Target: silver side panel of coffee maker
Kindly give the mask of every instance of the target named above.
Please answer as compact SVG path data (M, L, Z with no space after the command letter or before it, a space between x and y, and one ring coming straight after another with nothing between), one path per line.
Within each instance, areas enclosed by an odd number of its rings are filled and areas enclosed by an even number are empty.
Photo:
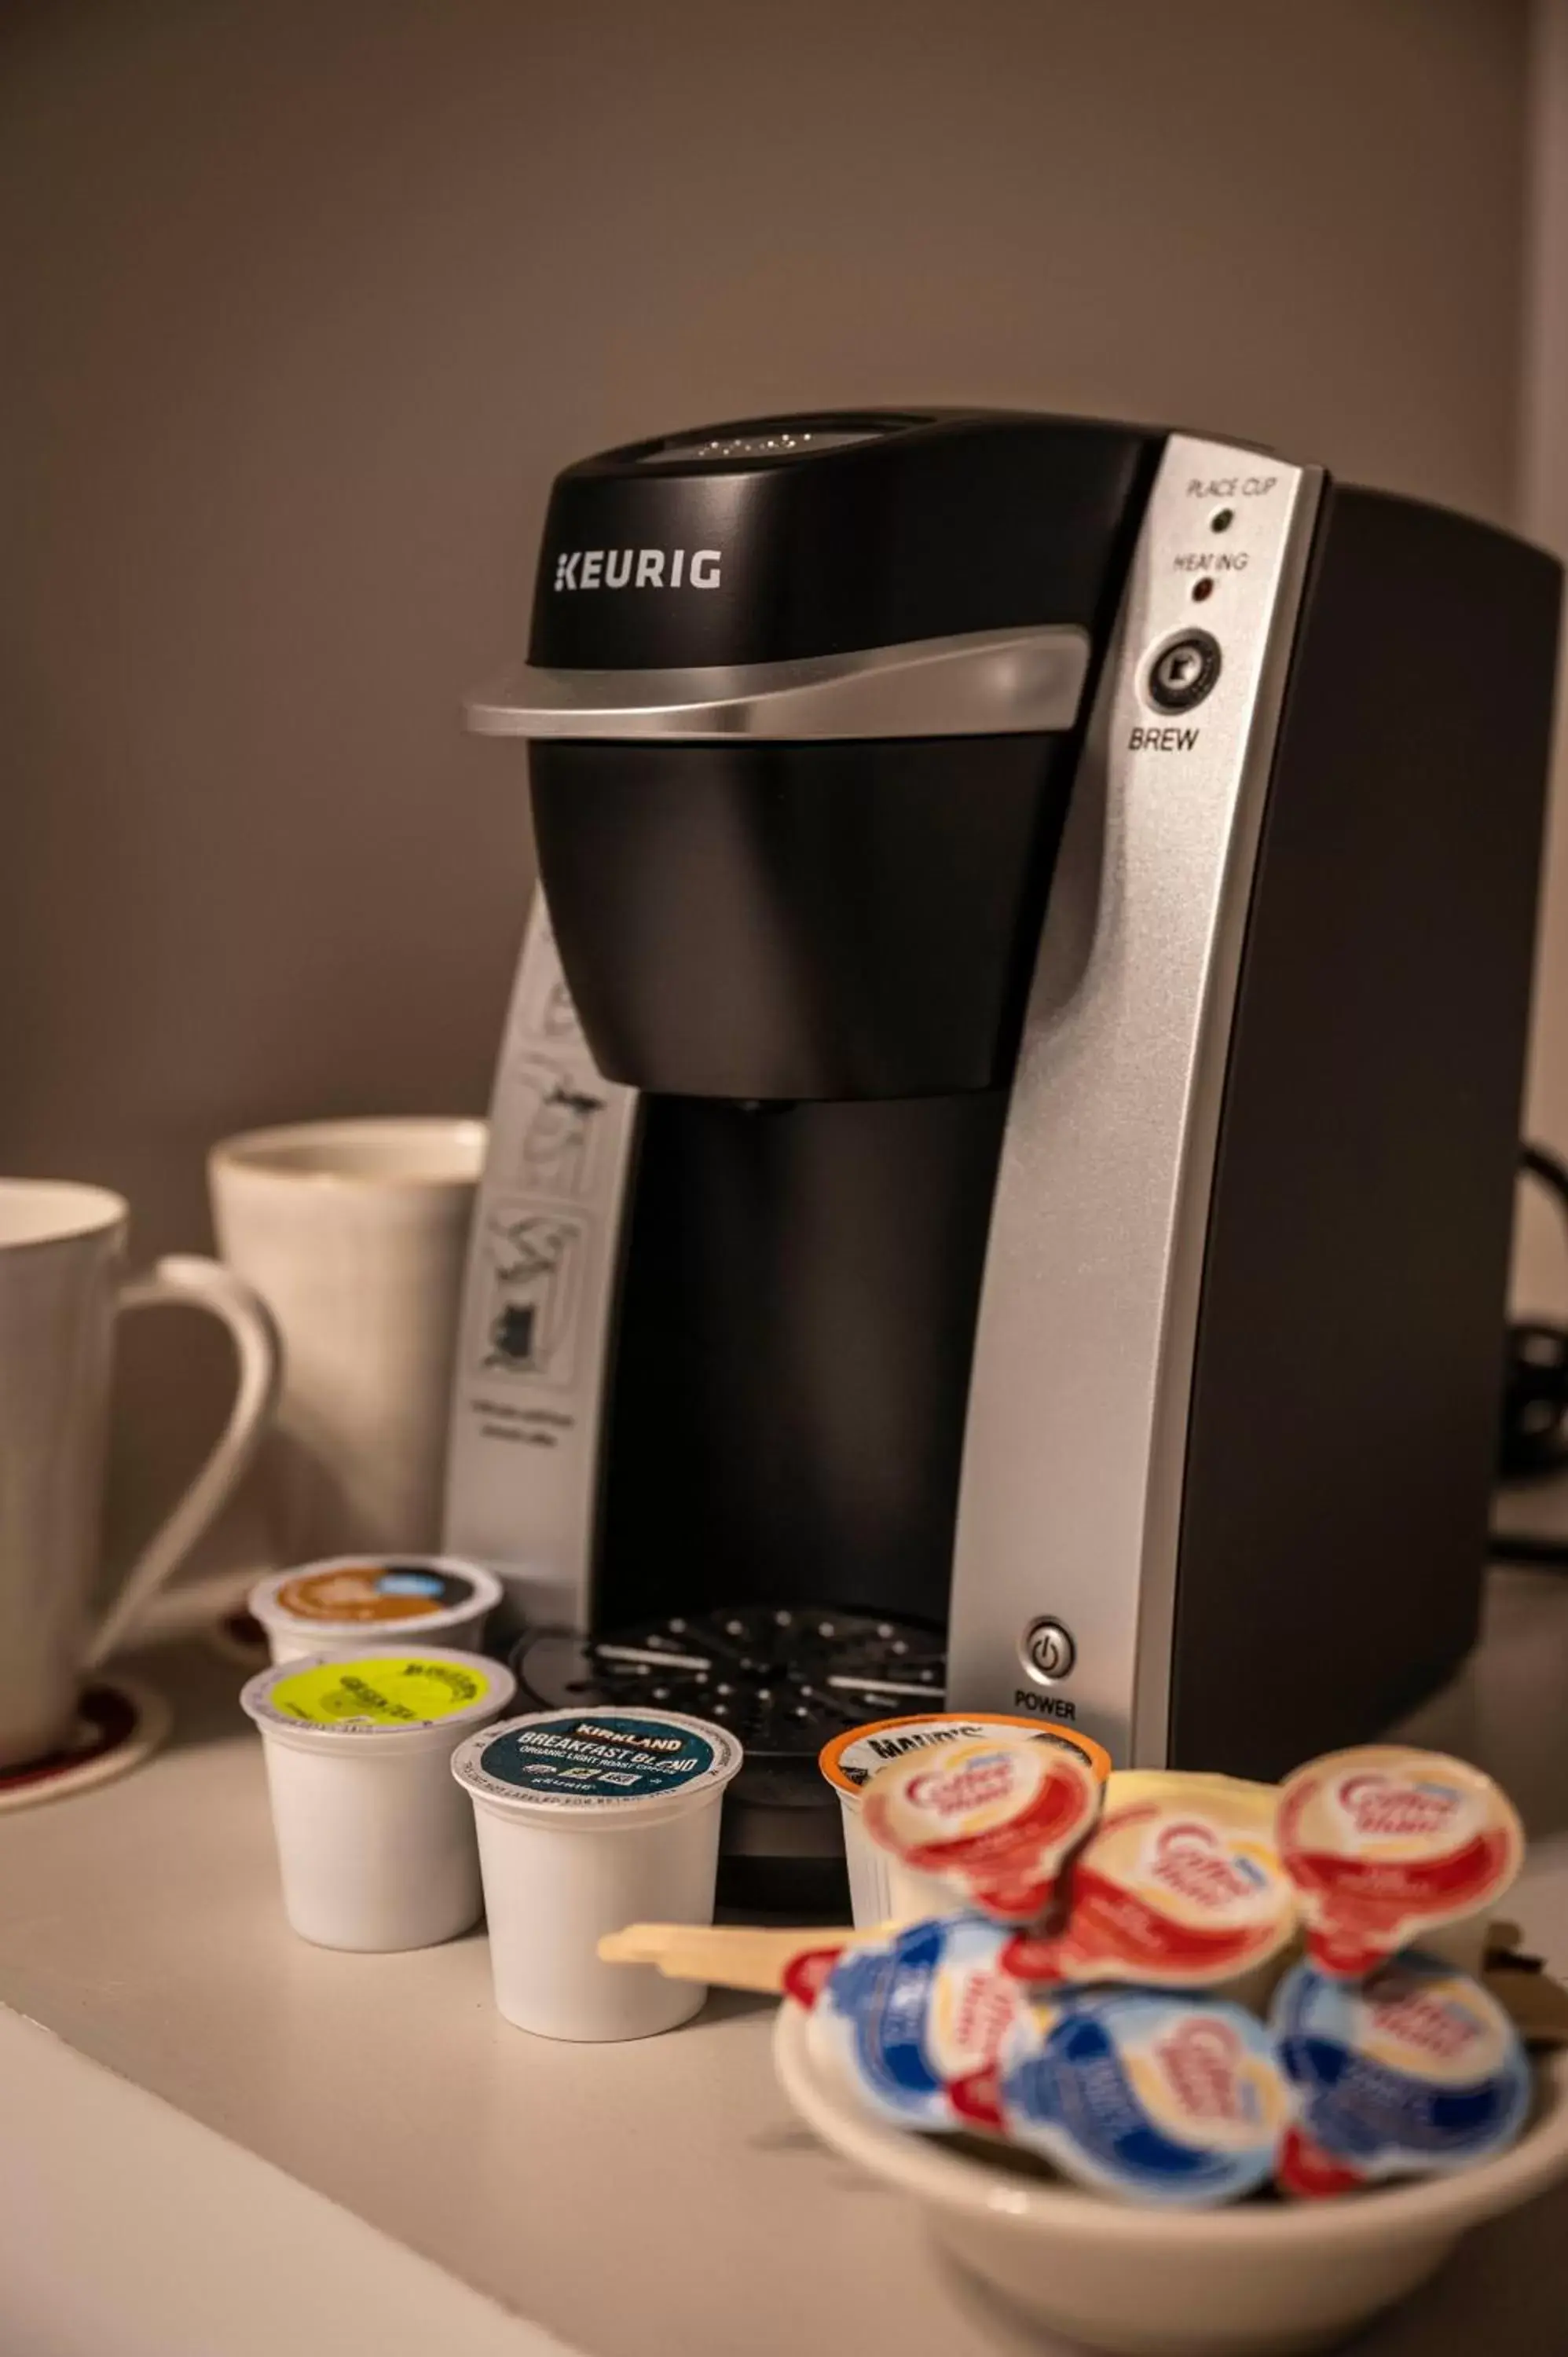
M1219 1119L1259 835L1322 477L1255 453L1177 436L1163 455L1092 715L1058 859L1011 1100L983 1280L961 1474L950 1641L950 1699L956 1707L1011 1708L1075 1724L1105 1742L1119 1764L1160 1765L1165 1759L1179 1509L1195 1337ZM1213 685L1185 710L1162 709L1150 689L1152 667L1176 648L1168 683L1177 697L1219 654Z
M447 1551L489 1563L507 1580L512 1624L584 1626L587 1615L606 1360L628 1173L635 1151L638 1092L602 1079L591 1060L564 980L542 893L536 891L494 1083L489 1149L470 1238L449 1444L444 1537Z

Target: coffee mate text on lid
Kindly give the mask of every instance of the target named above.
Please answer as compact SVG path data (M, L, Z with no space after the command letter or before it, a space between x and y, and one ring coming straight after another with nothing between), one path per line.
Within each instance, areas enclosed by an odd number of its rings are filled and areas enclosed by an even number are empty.
M830 1740L819 1753L819 1768L838 1796L854 1923L864 1930L892 1921L915 1920L949 1910L956 1895L943 1884L917 1873L872 1842L861 1823L863 1793L870 1779L891 1762L912 1752L931 1750L998 1734L1078 1754L1102 1782L1111 1774L1111 1757L1093 1738L1015 1715L982 1713L924 1713L880 1720L845 1729Z
M1307 1763L1286 1780L1279 1795L1276 1838L1283 1863L1296 1888L1311 1959L1325 1972L1352 1977L1362 1976L1402 1948L1420 1945L1425 1933L1495 1904L1512 1883L1523 1857L1523 1830L1511 1803L1485 1772L1457 1759L1395 1745L1374 1745L1341 1751Z
M940 1879L958 1899L1004 1922L1031 1923L1050 1904L1062 1862L1092 1826L1101 1806L1101 1786L1090 1762L1077 1750L1046 1747L1008 1733L961 1738L934 1751L917 1751L886 1765L865 1788L862 1821L870 1838L910 1867Z
M813 2050L855 2088L872 2109L905 2126L952 2130L967 2125L950 2101L950 2086L995 2064L1005 2032L1024 2016L1027 1998L1018 1981L1002 1968L1002 1954L1012 1935L1005 1926L954 1915L911 1924L881 1941L844 1948L834 1960L817 1951L796 1960L785 1973L786 1992L811 2009L810 2038Z
M1348 1983L1303 1961L1281 1985L1270 2017L1277 2052L1294 2093L1297 2118L1282 2153L1278 2176L1286 2190L1307 2196L1346 2191L1380 2179L1456 2171L1489 2158L1516 2140L1528 2114L1532 2081L1520 2036L1496 1998L1481 1984L1434 1958L1411 1953L1384 1964L1362 1983Z
M1197 2208L1236 2201L1269 2182L1290 2117L1290 2097L1262 2025L1239 2006L1203 1996L1121 1987L1040 2002L1004 2036L998 2064L953 2087L950 2100L961 2115L1040 2153L1067 2177L1125 2201Z
M1274 1789L1216 1776L1187 1776L1173 1771L1124 1771L1112 1778L1101 1819L1067 1871L1067 1919L1054 1935L1019 1939L1010 1955L1010 1968L1035 1983L1126 1982L1173 1988L1215 1988L1249 1974L1284 1949L1297 1924L1294 1893L1273 1846Z

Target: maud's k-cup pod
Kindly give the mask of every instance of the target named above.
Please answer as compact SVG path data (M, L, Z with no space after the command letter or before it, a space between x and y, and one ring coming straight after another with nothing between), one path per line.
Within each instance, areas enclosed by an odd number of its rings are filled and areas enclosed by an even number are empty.
M1065 1871L1066 1907L1060 1927L1042 1937L1020 1937L1010 1952L1010 1967L1036 1985L1119 1983L1225 1995L1262 2008L1297 1926L1296 1897L1273 1846L1274 1789L1227 1778L1167 1771L1122 1771L1111 1777L1100 1822Z
M1290 2096L1262 2024L1240 2007L1217 1999L1142 1989L1078 1991L1038 2002L1026 2018L1005 2033L997 2064L950 2091L959 2115L1043 2155L1065 2176L1126 2202L1205 2208L1236 2201L1270 2181L1290 2118Z
M1331 2194L1389 2178L1457 2171L1490 2158L1515 2141L1528 2115L1531 2085L1528 2060L1515 2027L1487 1989L1441 1960L1412 1952L1382 1965L1365 1982L1352 1984L1303 1962L1282 1983L1271 2015L1276 2050L1294 2095L1298 2117L1283 2147L1278 2176L1287 2190L1308 2195Z
M941 1913L952 1905L953 1891L939 1878L918 1872L870 1840L862 1824L862 1794L870 1778L888 1763L913 1752L1004 1731L1025 1740L1073 1751L1088 1762L1101 1783L1111 1774L1111 1756L1090 1737L1016 1716L981 1713L914 1715L862 1725L834 1737L819 1753L820 1770L838 1794L854 1926L862 1929Z
M481 1895L472 1814L448 1772L452 1749L469 1730L499 1718L513 1699L516 1681L503 1666L476 1654L435 1648L343 1656L333 1652L274 1666L248 1682L240 1699L262 1734L286 1914L296 1933L322 1946L360 1951L397 1951L434 1944L468 1929L480 1912Z
M264 1630L274 1663L323 1652L384 1651L390 1640L476 1651L482 1644L487 1619L502 1596L502 1582L487 1567L454 1557L403 1555L383 1557L347 1556L311 1563L269 1576L250 1590L247 1608Z
M1362 1976L1402 1948L1426 1945L1435 1931L1484 1918L1512 1883L1522 1859L1525 1840L1516 1811L1497 1785L1479 1770L1455 1759L1391 1744L1340 1751L1308 1763L1284 1781L1278 1800L1276 1839L1282 1861L1296 1887L1311 1960L1324 1971L1351 1978Z
M833 1961L819 1953L798 1960L786 1975L787 1993L811 2008L807 2036L816 2055L854 2088L867 2107L904 2126L951 2130L969 2124L954 2108L950 2089L994 2067L1007 2032L1026 2017L1027 1994L1005 1967L1005 1951L1015 1936L1007 1927L970 1916L951 1916L908 1924L881 1942L843 1949Z
M671 2029L697 2012L706 1994L702 1985L665 1978L652 1967L606 1964L596 1954L600 1937L639 1921L703 1924L712 1921L723 1792L743 1762L741 1744L724 1727L677 1713L613 1708L532 1714L469 1738L456 1751L450 1770L472 1803L480 1854L497 2006L507 2020L543 2036L582 2041L634 2039Z
M1101 1807L1101 1786L1092 1762L1077 1749L1041 1745L1008 1729L957 1738L935 1750L918 1750L882 1767L865 1788L861 1823L869 1839L909 1870L934 1878L949 1893L949 1905L965 1905L1004 1922L1031 1923L1050 1907L1063 1862L1091 1828Z

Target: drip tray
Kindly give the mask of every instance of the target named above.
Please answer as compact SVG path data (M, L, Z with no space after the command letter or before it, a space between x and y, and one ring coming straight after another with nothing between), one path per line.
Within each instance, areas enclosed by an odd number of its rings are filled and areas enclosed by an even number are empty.
M942 1707L945 1684L944 1634L928 1624L814 1606L785 1608L752 1604L651 1619L591 1637L546 1631L523 1637L511 1656L525 1708L642 1705L715 1720L736 1734L746 1758L725 1801L723 1894L736 1905L779 1900L786 1881L807 1892L812 1867L842 1874L843 1855L838 1801L815 1764L822 1745L849 1727Z

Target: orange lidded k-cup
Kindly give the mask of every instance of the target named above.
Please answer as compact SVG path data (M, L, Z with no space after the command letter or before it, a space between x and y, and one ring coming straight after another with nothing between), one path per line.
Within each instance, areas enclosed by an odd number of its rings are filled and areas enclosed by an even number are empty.
M1524 1843L1520 1818L1504 1793L1482 1770L1455 1759L1391 1743L1348 1749L1310 1761L1285 1780L1279 1794L1276 1837L1281 1858L1297 1890L1310 1959L1319 1971L1344 1978L1362 1978L1403 1948L1451 1951L1456 1928L1477 1927L1511 1884L1522 1860Z
M955 1891L946 1880L916 1869L870 1838L862 1822L863 1794L871 1779L890 1763L913 1753L1004 1733L1018 1739L1074 1753L1087 1762L1096 1780L1102 1784L1112 1770L1109 1753L1090 1737L1021 1717L1000 1714L931 1714L889 1718L855 1727L833 1738L818 1755L821 1771L838 1794L854 1926L863 1931L888 1921L908 1921L951 1910Z
M869 1839L906 1869L932 1879L946 1893L945 1908L967 1907L1004 1923L1033 1925L1051 1908L1063 1864L1087 1835L1099 1814L1103 1788L1093 1763L1078 1748L1041 1744L1010 1727L1000 1727L908 1754L884 1766L865 1788L860 1824Z

